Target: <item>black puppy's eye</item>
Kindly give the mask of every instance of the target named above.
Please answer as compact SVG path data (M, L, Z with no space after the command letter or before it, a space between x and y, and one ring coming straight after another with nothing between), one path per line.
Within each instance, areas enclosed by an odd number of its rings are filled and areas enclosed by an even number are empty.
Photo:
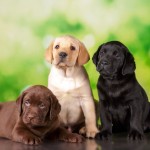
M27 100L23 103L28 107L30 106L30 102Z
M57 45L56 44L55 49L59 49L59 45Z
M70 46L71 51L72 50L75 50L75 47L74 46Z
M41 109L45 108L45 106L42 102L39 106Z
M106 52L104 50L102 51L100 51L100 55L102 55Z
M115 51L113 53L114 56L118 57L118 53L119 52Z

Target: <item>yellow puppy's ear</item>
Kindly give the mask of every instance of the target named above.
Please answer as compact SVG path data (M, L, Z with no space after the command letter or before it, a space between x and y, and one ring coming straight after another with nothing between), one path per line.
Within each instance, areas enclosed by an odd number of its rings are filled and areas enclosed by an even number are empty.
M52 53L54 41L52 41L46 51L45 56L46 60L50 63L52 63L53 55Z
M77 60L77 65L81 66L85 64L89 61L90 57L88 52L85 46L82 42L79 42L79 52Z

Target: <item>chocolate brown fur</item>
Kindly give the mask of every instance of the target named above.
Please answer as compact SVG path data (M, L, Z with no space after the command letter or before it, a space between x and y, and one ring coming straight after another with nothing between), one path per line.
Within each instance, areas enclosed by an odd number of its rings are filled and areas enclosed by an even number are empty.
M2 137L10 139L17 142L21 142L25 144L32 144L30 145L37 144L35 145L40 144L45 137L49 137L68 142L80 142L84 139L81 136L76 134L70 133L65 129L60 127L59 118L58 116L61 108L59 103L57 99L49 89L45 87L40 85L36 85L29 88L22 93L19 97L16 102L12 101L12 102L1 103L0 106L0 137Z

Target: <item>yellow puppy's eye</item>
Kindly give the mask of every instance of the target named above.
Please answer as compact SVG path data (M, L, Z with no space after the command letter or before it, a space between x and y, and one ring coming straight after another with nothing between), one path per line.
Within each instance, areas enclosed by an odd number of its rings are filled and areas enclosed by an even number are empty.
M75 50L75 47L74 46L70 46L71 51L72 50Z
M57 45L56 44L55 49L59 49L59 45Z

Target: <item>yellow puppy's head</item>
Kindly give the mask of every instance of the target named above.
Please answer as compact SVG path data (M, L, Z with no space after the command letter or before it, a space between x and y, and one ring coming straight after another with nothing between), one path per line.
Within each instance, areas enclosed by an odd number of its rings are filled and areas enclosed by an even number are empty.
M76 66L74 65L80 66L88 62L90 58L87 50L83 43L78 40L75 38L71 36L65 35L67 36L62 36L57 38L53 41L50 44L47 50L46 49L46 54L45 56L47 61L51 63L52 64L56 65L58 67L71 67Z

